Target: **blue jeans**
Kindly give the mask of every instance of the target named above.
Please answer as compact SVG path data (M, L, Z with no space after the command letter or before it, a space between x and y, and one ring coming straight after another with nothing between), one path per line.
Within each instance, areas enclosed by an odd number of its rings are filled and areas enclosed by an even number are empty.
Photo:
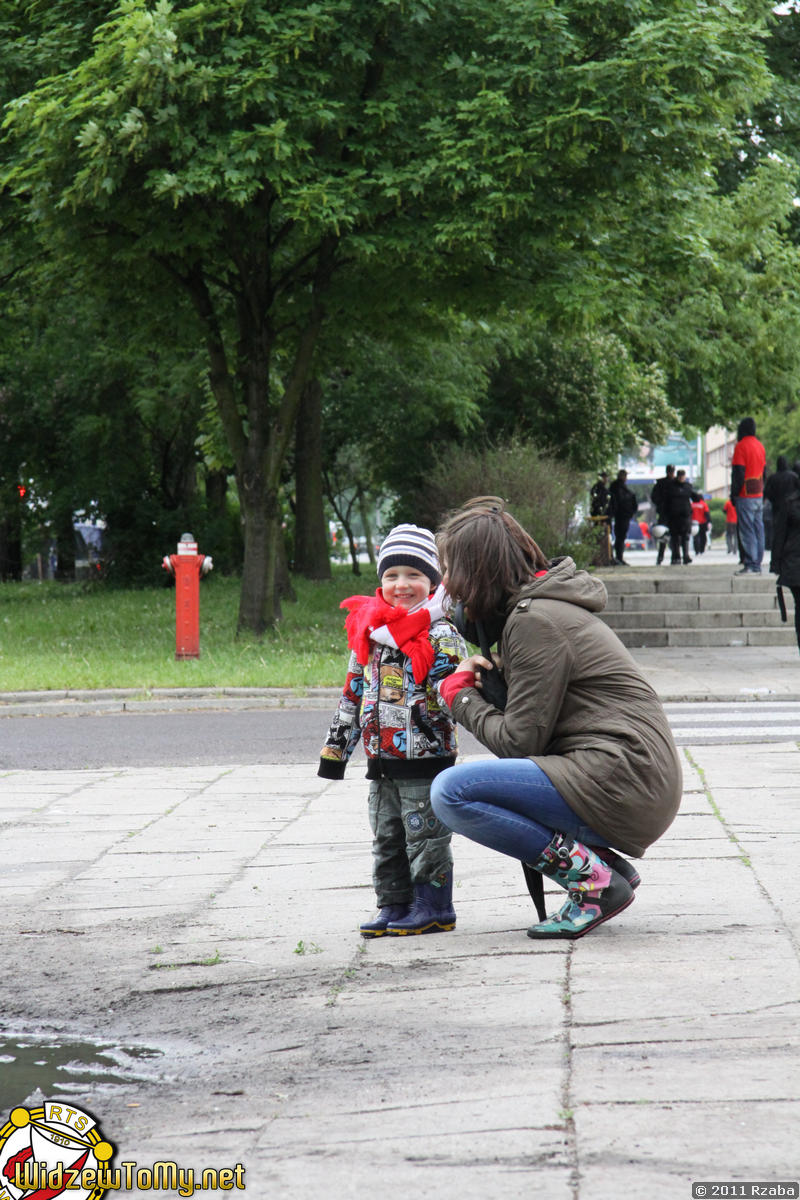
M749 571L760 572L764 550L763 497L737 497L735 502L738 520L739 535L745 566Z
M588 826L571 809L543 771L528 758L484 760L452 766L436 776L431 787L431 803L436 816L449 828L483 845L524 862L534 864L557 831L577 841L597 846L608 846L607 841Z

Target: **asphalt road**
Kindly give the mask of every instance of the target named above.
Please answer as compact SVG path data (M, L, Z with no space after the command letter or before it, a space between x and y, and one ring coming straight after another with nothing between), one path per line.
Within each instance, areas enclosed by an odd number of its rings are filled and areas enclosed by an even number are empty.
M329 709L249 709L241 711L170 711L166 712L0 717L0 769L48 770L169 765L286 764L314 761L324 740L335 705ZM482 750L465 730L460 735L463 750L472 754ZM362 771L363 752L359 746L352 763L352 770Z
M334 710L325 708L163 709L157 712L135 711L107 713L87 712L70 714L0 715L0 770L56 770L128 767L313 763L316 758ZM754 742L800 741L800 704L796 701L772 701L766 704L709 702L665 703L665 708L677 745ZM462 753L485 754L486 750L463 728L458 732ZM351 768L360 772L363 754L359 746Z

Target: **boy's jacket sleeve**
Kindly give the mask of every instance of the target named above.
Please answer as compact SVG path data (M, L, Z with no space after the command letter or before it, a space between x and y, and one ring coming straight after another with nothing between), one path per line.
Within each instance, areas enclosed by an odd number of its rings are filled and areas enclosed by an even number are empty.
M341 696L320 755L318 773L320 777L331 779L343 779L347 763L359 741L360 733L359 711L364 684L364 668L359 664L355 653L351 651L347 676Z

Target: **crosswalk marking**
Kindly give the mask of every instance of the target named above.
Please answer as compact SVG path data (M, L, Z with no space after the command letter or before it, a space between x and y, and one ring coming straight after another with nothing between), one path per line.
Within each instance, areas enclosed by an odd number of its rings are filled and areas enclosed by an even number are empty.
M800 741L800 702L784 701L750 701L746 702L667 702L664 707L677 745L749 742Z

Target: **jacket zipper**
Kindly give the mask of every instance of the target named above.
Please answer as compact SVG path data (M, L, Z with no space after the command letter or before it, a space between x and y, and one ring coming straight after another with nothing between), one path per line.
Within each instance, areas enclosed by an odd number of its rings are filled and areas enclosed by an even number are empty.
M377 680L375 708L375 714L377 737L376 757L378 761L379 777L384 779L381 749L380 698L381 684L381 671L384 649L380 646L378 656Z

